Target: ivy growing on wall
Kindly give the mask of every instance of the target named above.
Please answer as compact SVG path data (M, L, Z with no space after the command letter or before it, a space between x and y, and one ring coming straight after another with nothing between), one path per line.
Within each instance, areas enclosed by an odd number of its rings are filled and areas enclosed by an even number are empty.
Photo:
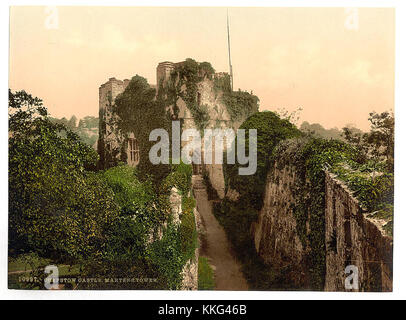
M388 221L384 228L390 235L393 225L392 219L393 205L393 174L385 169L385 164L374 161L360 161L358 150L354 147L342 141L317 138L301 134L289 121L280 119L278 115L271 112L261 112L251 116L239 128L258 129L258 167L255 175L243 178L237 174L237 166L229 165L224 165L225 182L226 188L231 188L239 192L239 197L238 201L223 200L221 204L215 208L215 214L226 229L230 239L237 250L242 250L253 244L249 233L245 234L249 239L235 236L235 230L240 227L248 231L263 203L263 193L267 175L276 162L278 169L283 169L286 165L295 167L296 183L291 189L295 201L289 204L296 220L297 233L303 245L309 253L306 260L310 274L311 287L316 290L322 290L324 286L325 268L325 170L333 173L348 186L367 213L373 212L374 216ZM253 251L249 258L242 257L242 262L255 259L256 255ZM247 278L253 277L252 270L247 270ZM271 278L265 277L260 282L267 281Z
M207 125L209 120L208 107L205 105L200 105L197 100L198 88L198 83L204 80L205 78L212 79L215 71L214 70L210 63L206 62L199 63L192 59L188 58L181 64L177 65L171 75L171 77L164 91L167 97L169 103L173 103L173 108L174 114L178 117L179 108L176 104L178 98L182 98L188 108L192 114L195 123L198 129L202 131Z
M241 120L258 111L259 98L254 95L244 91L232 91L230 84L230 76L226 74L219 76L214 76L215 71L209 62L205 62L199 63L192 59L188 58L183 63L176 66L168 82L165 86L161 85L159 90L166 99L166 105L173 105L173 112L178 119L179 106L176 105L178 98L182 98L190 112L198 129L202 131L206 127L210 120L208 110L208 106L199 104L197 100L198 90L198 83L206 79L214 81L214 91L216 95L221 94L221 98L233 122Z
M246 147L248 147L248 129L257 129L257 169L254 175L246 176L242 176L238 174L239 164L227 164L225 160L223 166L226 186L235 190L256 210L260 210L262 206L267 174L270 168L272 160L270 156L274 153L274 149L280 141L291 138L300 136L301 132L291 123L287 119L282 119L274 112L267 111L263 112L257 112L244 121L240 128L246 130Z
M394 173L386 171L387 167L386 163L382 162L380 171L376 171L376 164L369 162L363 164L359 164L355 162L349 161L345 163L339 163L329 170L349 187L353 194L359 201L362 208L372 217L382 219L387 222L383 227L387 234L392 236L393 232L394 188Z
M324 285L325 265L325 223L324 219L325 213L325 174L324 170L328 167L347 159L353 159L355 156L354 149L341 141L312 138L303 138L305 139L289 140L281 143L276 150L274 159L276 160L279 168L283 168L287 165L294 166L297 175L296 184L292 191L293 195L296 200L292 205L293 213L297 223L297 233L305 249L310 247L308 259L309 270L311 275L311 285L314 289L322 290ZM310 229L309 233L306 227L308 222Z
M171 118L164 105L161 99L155 99L156 94L156 90L150 87L146 79L137 75L133 77L124 92L116 97L114 108L116 117L113 118L113 126L116 130L116 138L117 136L121 147L121 161L126 162L126 156L127 138L129 133L133 133L138 142L140 159L137 168L140 178L145 178L148 176L153 176L156 183L160 181L169 173L169 166L164 164L154 165L149 161L149 151L155 142L149 141L149 135L152 130L159 128L163 128L171 134Z
M216 77L214 80L214 89L216 94L222 93L222 100L230 116L232 122L238 121L246 118L252 114L258 111L259 107L259 101L258 97L252 94L245 91L237 90L239 91L231 91L230 78L229 74L225 74L220 77Z
M379 173L374 171L377 167L376 163L367 162L363 163L356 162L359 160L357 149L341 141L307 137L299 139L289 140L280 143L276 150L274 159L280 169L287 165L294 166L297 175L296 184L292 191L296 200L292 206L294 216L297 222L297 233L303 245L310 248L309 261L309 269L311 273L311 284L314 289L322 289L324 285L325 267L325 188L325 169L333 173L349 187L366 212L376 212L382 218L387 218L389 222L387 229L390 234L391 209L393 209L393 174L383 172ZM306 223L309 223L310 231L306 230Z

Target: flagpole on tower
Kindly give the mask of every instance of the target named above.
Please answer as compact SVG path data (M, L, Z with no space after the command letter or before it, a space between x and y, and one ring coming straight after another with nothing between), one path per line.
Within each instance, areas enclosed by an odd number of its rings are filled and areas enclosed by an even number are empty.
M230 81L231 89L233 92L233 74L231 60L230 40L229 23L228 8L227 10L227 27L228 45L228 51L229 63L230 77Z

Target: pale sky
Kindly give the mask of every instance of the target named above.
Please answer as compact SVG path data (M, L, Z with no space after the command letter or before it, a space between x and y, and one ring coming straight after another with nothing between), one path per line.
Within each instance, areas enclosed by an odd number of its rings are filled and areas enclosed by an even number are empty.
M368 126L368 113L374 110L378 112L393 109L394 101L394 54L395 46L394 9L359 8L357 12L348 12L343 8L229 8L231 31L231 50L234 75L234 89L252 91L260 98L260 110L275 110L282 108L292 111L300 107L304 108L299 121L317 122L327 128L336 127L341 128L350 122L365 130ZM55 11L40 7L12 7L10 15L10 74L9 85L12 90L24 90L44 100L45 105L53 116L70 118L73 114L80 118L89 115L98 116L98 87L112 77L119 79L130 78L136 74L143 76L153 85L156 81L156 65L162 61L179 62L189 57L199 61L209 61L217 71L228 71L226 8L152 8L120 7L57 7L57 25L53 19Z

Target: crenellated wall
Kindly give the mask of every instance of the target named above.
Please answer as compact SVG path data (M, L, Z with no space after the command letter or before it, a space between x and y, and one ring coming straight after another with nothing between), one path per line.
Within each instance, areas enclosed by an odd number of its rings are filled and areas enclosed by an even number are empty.
M319 250L325 250L325 266L324 291L392 291L392 238L384 233L382 227L382 221L370 218L368 214L364 212L350 190L330 173L325 172L325 247ZM251 231L253 235L256 250L265 262L285 271L284 277L302 289L309 288L309 279L312 266L309 262L308 256L313 254L305 242L301 241L297 229L298 225L293 209L296 203L295 196L295 187L298 174L293 166L287 165L281 168L275 163L274 168L268 174L263 205L257 221L252 226ZM358 289L345 288L345 278L354 276L353 271L358 269ZM311 232L308 221L304 221L302 227L305 231L307 237ZM346 266L351 266L351 272L346 270Z

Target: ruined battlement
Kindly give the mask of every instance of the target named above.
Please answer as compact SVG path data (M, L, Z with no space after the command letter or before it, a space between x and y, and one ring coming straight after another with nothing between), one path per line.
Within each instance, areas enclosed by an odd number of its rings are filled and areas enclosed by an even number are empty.
M229 76L229 73L225 72L216 72L214 75L214 77L215 79L219 79L224 78Z
M129 79L121 80L116 79L115 77L111 77L106 83L102 84L99 88L99 109L104 110L105 110L108 105L110 105L110 102L113 102L118 95L123 92L128 85L130 81Z
M109 99L113 102L120 93L124 92L130 81L129 79L119 80L114 77L110 77L108 81L99 86L99 109L105 109L109 103ZM182 65L185 61L174 63L169 61L165 61L159 63L156 69L156 85L150 83L150 87L155 88L155 89L159 88L159 84L168 81L173 71L178 66ZM224 78L229 76L229 74L225 72L218 72L213 75L214 79L219 79Z
M231 118L222 96L221 90L216 85L215 80L230 77L227 73L223 72L213 73L213 69L209 68L210 76L206 76L204 67L196 84L195 90L196 108L200 108L206 118L204 126L208 128L221 128L238 127L240 122L232 123ZM109 121L117 116L114 107L114 103L117 96L124 92L130 81L129 79L121 80L111 77L108 81L99 87L99 117L100 121L99 142L107 146L100 152L104 153L111 149L122 150L121 143L125 140L115 134L115 128L110 124L115 122ZM177 114L177 118L182 120L182 129L199 128L201 124L195 117L196 110L191 108L183 98L186 94L187 87L184 83L180 89L183 93L175 102L169 101L173 104L162 106L174 112L176 106ZM159 63L156 68L156 85L150 85L151 88L155 88L157 94L160 87L167 84L175 70L189 60L184 61L176 62L164 61ZM223 194L225 188L222 175L222 165L213 165L206 168L213 185L217 190L219 194ZM101 154L101 159L105 156ZM137 140L137 137L132 138Z
M171 74L171 73L175 68L175 63L167 61L166 61L158 64L156 71L156 75L157 85L158 87L160 83L166 82L169 78Z

